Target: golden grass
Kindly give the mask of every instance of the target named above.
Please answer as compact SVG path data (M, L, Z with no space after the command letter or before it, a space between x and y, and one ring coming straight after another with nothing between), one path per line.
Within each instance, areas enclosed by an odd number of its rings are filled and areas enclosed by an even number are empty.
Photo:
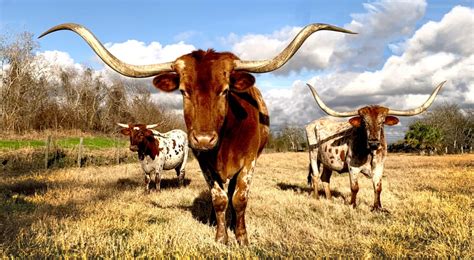
M382 205L390 210L392 214L374 213L369 210L373 200L373 191L370 179L361 179L357 208L353 209L345 203L350 197L348 174L333 174L331 185L334 197L333 202L323 198L317 202L309 196L306 182L308 159L306 153L275 153L262 155L258 162L252 185L247 215L247 226L251 245L239 248L231 231L229 246L214 243L215 228L205 223L210 211L209 192L195 160L188 163L185 187L178 188L174 171L164 172L161 193L144 194L143 178L138 164L51 170L23 175L4 175L0 180L0 256L33 257L189 257L291 257L306 258L318 256L389 257L449 257L473 258L474 155L425 157L399 154L389 156L383 181Z

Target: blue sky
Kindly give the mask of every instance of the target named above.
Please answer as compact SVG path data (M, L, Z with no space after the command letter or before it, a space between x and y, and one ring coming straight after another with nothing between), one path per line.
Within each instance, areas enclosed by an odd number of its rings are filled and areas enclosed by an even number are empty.
M158 41L163 44L170 44L180 39L180 35L187 34L191 36L182 39L198 48L214 48L220 51L226 51L230 49L218 39L233 33L240 35L247 34L267 34L286 26L303 26L310 23L319 22L343 26L352 20L351 15L365 12L363 4L375 1L340 0L336 1L300 0L290 1L286 0L270 1L184 1L180 0L168 1L118 0L114 1L68 0L0 0L0 28L7 32L29 31L37 35L55 25L66 22L79 23L91 29L98 38L105 42L122 42L132 38L145 42ZM40 45L42 50L60 49L68 52L76 62L88 62L92 51L73 34L67 32L63 32L59 35L42 39ZM418 27L430 20L438 20L453 7L457 5L473 6L473 1L469 0L434 1L428 2L426 13L418 23Z
M436 102L456 102L464 109L472 109L474 104L473 60L474 30L473 0L446 1L404 0L391 1L385 0L355 1L350 0L328 1L307 0L281 1L134 1L118 0L114 1L0 0L0 30L8 35L28 30L37 36L51 27L60 23L73 22L86 26L118 57L130 63L140 63L169 61L191 50L213 48L219 51L232 51L243 59L263 59L273 57L305 25L316 22L327 23L351 29L360 33L355 36L347 36L331 32L319 32L309 38L289 63L277 71L256 76L257 82L270 109L273 126L294 125L301 126L324 115L315 105L304 84L308 82L315 84L327 103L341 110L354 109L366 104L378 103L398 109L404 109L419 105L431 92L435 84L443 80L449 80ZM61 64L84 64L100 70L102 66L89 46L77 35L68 31L60 31L40 39L39 53L50 59L52 51ZM400 137L401 129L405 129L410 120L404 118L401 125L394 129L392 139ZM169 95L158 94L157 98L160 103L170 99ZM178 95L171 95L171 99L178 100L176 108L180 106Z

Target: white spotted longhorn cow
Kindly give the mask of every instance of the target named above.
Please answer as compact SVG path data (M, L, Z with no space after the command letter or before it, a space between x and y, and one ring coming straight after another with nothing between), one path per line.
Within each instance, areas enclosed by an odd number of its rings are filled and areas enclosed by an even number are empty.
M188 142L187 135L184 131L177 129L162 133L152 129L158 126L157 124L152 125L136 124L130 124L130 125L118 123L121 128L121 133L130 137L130 150L138 153L138 157L145 176L146 191L149 191L150 187L151 178L154 173L155 176L156 190L160 192L161 174L162 171L175 169L178 177L179 186L183 185L185 174L185 167L188 155Z
M412 116L424 112L433 102L437 94L445 82L438 85L425 103L417 108L405 111L395 110L377 105L366 106L350 112L336 112L324 104L313 87L307 84L311 91L316 102L324 112L335 117L352 117L346 122L338 122L324 118L316 120L306 126L307 142L308 140L310 162L308 180L315 198L319 199L318 190L318 179L322 180L326 198L331 199L331 193L329 185L332 172L349 172L351 195L350 204L356 207L356 197L359 189L358 180L359 173L372 178L375 196L372 210L387 211L381 207L380 196L382 189L382 178L387 151L387 146L384 133L384 125L392 126L400 122L396 116ZM322 164L322 172L319 171Z

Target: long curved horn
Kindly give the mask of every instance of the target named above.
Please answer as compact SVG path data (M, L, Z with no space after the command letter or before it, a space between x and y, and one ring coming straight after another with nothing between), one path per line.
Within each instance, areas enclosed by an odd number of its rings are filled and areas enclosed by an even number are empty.
M388 114L392 115L403 116L411 116L419 114L425 111L433 102L438 93L443 86L446 82L447 81L443 81L436 87L431 95L424 104L414 109L401 111L403 110L395 110L389 109Z
M129 128L129 125L121 123L117 123L118 126L125 128Z
M346 112L338 112L330 108L326 105L324 103L319 96L316 91L311 85L307 83L307 85L310 89L316 102L324 112L325 112L329 115L336 117L347 117L359 115L357 110Z
M110 53L94 35L86 28L81 25L72 23L65 23L53 27L39 36L38 39L50 33L61 30L70 30L76 33L82 37L89 45L100 58L111 68L121 74L128 77L139 78L150 77L158 74L162 72L166 72L173 71L172 66L173 63L171 62L157 64L145 65L133 65L125 63L120 60Z
M154 124L150 125L146 125L146 129L151 129L156 127L160 124Z
M308 25L301 30L295 37L291 43L278 55L272 59L267 60L253 61L254 60L248 61L236 60L234 63L235 67L233 68L236 70L243 70L249 72L260 73L269 72L277 69L284 65L296 52L308 37L315 32L322 30L328 30L335 31L352 34L357 34L353 32L333 25L316 23Z

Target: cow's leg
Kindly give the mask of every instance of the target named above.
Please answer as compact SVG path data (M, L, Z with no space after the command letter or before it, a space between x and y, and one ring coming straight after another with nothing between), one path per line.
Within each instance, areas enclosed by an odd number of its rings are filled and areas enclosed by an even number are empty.
M177 167L178 182L180 187L184 185L185 171L185 167L188 157L188 148L186 147L184 147L184 153L183 160L179 167L178 169Z
M310 148L309 155L310 163L309 168L308 181L309 185L311 185L313 196L315 199L319 199L318 187L320 175L319 172L319 165L317 161L318 148Z
M359 168L349 167L349 173L351 192L351 199L350 204L354 207L352 208L356 208L356 197L359 190L358 179L358 175L360 171L360 169Z
M156 191L159 192L161 191L160 182L161 184L161 170L157 170L155 173L155 177Z
M372 170L374 175L373 176L372 181L373 179L374 195L374 202L373 206L372 211L376 210L377 211L383 211L388 212L387 210L382 208L381 201L380 197L382 189L382 180L384 165L383 167L383 162L373 162L374 166Z
M149 173L145 173L145 192L148 193L150 188L150 186L149 188L150 182L151 180L150 175Z
M249 191L250 187L250 183L254 172L255 164L255 159L249 165L245 165L237 177L236 188L232 199L232 203L236 213L236 226L234 231L237 241L240 245L248 245L249 243L246 229L245 218L245 213L248 201Z
M233 198L236 187L237 181L237 176L238 178L239 174L237 174L230 180L227 193L228 195L228 199L230 203L228 204L229 208L228 212L232 213L231 214L230 229L235 232L237 217L235 209L233 205Z
M156 167L154 173L155 171L155 177L156 191L159 192L161 191L161 174L163 170L164 165L164 161L165 161L164 157L162 158L157 158Z
M332 172L332 170L331 169L324 166L323 165L323 170L322 172L321 179L325 193L327 199L332 199L330 188L330 180Z
M210 170L204 162L204 160L200 160L199 155L196 153L194 153L195 156L198 160L199 166L200 164L201 171L206 182L210 190L212 191L214 181L212 179L212 175ZM215 208L213 207L211 207L211 211L209 215L209 223L210 225L214 225L217 223L216 216Z
M227 244L228 238L226 224L226 220L225 215L227 207L228 199L227 195L224 189L215 181L214 182L211 191L212 200L214 211L215 209L217 223L216 242L220 242L226 244Z

